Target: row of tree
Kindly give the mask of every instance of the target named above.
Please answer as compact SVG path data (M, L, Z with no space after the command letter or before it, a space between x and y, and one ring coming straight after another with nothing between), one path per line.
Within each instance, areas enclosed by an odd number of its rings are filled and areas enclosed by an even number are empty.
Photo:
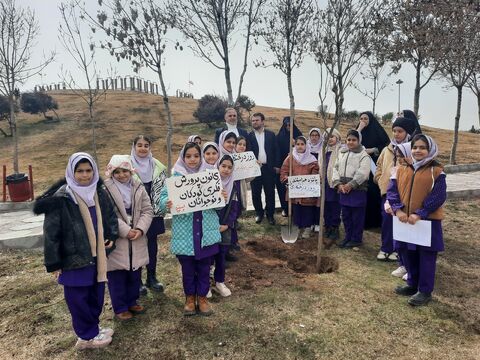
M290 103L291 118L295 119L295 99L292 85L294 69L300 66L306 56L312 56L319 65L321 78L319 86L320 109L324 109L327 96L332 93L335 101L335 125L343 115L346 89L355 85L355 78L359 75L373 79L374 90L369 92L374 105L382 86L378 77L385 65L395 71L408 64L415 68L414 112L419 113L421 92L432 79L440 77L457 89L458 103L455 121L455 133L450 159L455 164L455 157L463 88L469 85L480 101L480 36L479 32L480 18L478 2L467 0L450 1L404 0L327 0L320 3L315 0L168 0L161 2L150 0L98 0L98 8L92 14L80 0L67 0L58 7L62 18L58 35L65 49L75 61L87 84L87 92L79 93L88 105L92 129L93 143L95 148L94 104L101 96L91 83L97 74L94 58L95 49L104 49L118 61L130 61L134 72L143 67L152 70L158 77L162 92L164 109L167 119L167 149L171 149L173 123L165 83L164 67L167 46L181 51L186 45L198 56L224 74L228 105L234 105L241 96L253 46L263 46L269 56L254 61L256 66L273 66L285 74ZM37 65L31 65L32 55L31 50L39 29L33 12L18 7L14 0L0 0L0 80L0 91L10 100L12 132L16 140L14 113L14 91L17 86L43 69L54 57L53 52ZM232 69L232 52L235 46L241 48L243 58L241 69ZM62 72L69 85L78 91L78 72L74 78L69 72ZM180 31L185 38L174 42L170 39L172 26ZM234 97L232 74L239 74L237 82L238 89ZM14 160L14 168L18 171L18 161ZM168 165L172 163L169 152Z

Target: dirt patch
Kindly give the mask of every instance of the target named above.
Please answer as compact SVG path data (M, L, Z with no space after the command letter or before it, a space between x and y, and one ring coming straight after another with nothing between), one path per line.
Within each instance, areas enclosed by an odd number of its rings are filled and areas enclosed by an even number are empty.
M270 287L275 282L276 285L291 285L310 274L316 274L316 239L300 239L294 244L284 244L279 237L267 236L263 236L262 238L254 240L240 241L243 250L238 254L239 261L234 263L230 263L227 273L229 283L235 288L247 291L255 290L260 287ZM338 260L328 256L322 256L322 260L321 273L326 273L338 270Z

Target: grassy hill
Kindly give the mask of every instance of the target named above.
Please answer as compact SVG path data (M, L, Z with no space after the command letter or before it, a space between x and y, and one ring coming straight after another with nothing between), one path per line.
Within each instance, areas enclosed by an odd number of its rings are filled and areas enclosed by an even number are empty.
M19 113L18 120L20 171L27 172L29 163L33 165L36 192L43 190L56 179L63 176L68 156L75 151L91 151L91 132L86 104L71 92L57 91L49 93L58 101L61 121L57 123L48 123L40 116L35 116ZM97 121L97 135L99 166L102 173L111 155L129 153L132 139L139 134L147 134L156 139L152 149L155 156L165 163L167 159L166 144L166 118L163 112L162 97L154 95L126 92L108 92L104 100L98 104L96 113ZM213 139L214 130L203 124L198 123L192 115L197 106L197 100L171 97L170 100L174 121L173 152L177 154L190 134L199 134L204 139ZM457 158L459 163L480 162L480 154L478 150L479 135L461 131ZM425 132L437 140L440 147L440 160L447 164L453 135L452 131L422 126ZM276 133L280 127L283 116L288 115L289 111L285 109L258 106L253 110L262 112L267 116L266 126ZM297 124L304 134L312 127L323 127L323 120L317 118L313 111L297 110ZM12 173L12 140L8 138L1 138L0 147L0 165L6 164L8 173ZM343 135L353 124L341 124L340 130Z

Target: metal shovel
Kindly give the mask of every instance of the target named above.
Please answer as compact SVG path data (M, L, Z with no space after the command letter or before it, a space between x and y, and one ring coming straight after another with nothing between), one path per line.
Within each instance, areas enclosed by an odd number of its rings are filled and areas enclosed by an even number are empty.
M282 226L281 231L281 236L284 243L295 243L298 237L299 233L299 228L293 224L292 217L292 205L290 197L288 199L288 226ZM290 115L290 139L289 162L289 176L292 177L293 163L292 145L293 139L294 117Z

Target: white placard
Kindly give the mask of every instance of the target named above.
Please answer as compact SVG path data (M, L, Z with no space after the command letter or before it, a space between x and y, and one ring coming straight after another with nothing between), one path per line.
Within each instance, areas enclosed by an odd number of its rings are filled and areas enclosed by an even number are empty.
M320 182L320 177L317 173L317 175L308 175L294 176L288 177L289 198L300 198L319 197L321 189Z
M174 203L170 210L172 215L182 214L214 208L220 208L225 206L225 202L224 198L221 194L222 187L219 170L213 170L190 175L170 177L166 181L169 199Z
M239 180L249 178L253 178L261 175L261 170L256 158L252 151L249 151L241 153L235 153L231 155L234 161L234 169L233 176L234 180Z
M414 226L408 223L401 223L397 216L393 216L393 239L397 241L429 247L431 246L431 221L421 220L417 221Z

